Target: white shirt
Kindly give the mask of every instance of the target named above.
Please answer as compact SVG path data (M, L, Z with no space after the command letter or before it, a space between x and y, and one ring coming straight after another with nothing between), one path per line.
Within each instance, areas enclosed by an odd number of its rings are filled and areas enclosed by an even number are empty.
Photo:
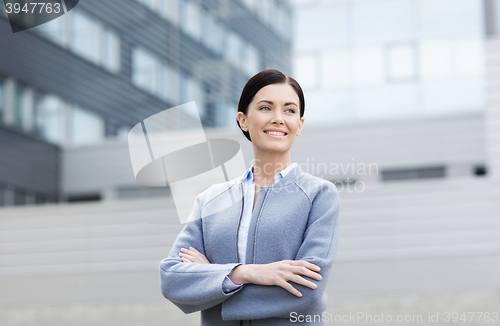
M252 171L254 166L254 163L247 171L244 176L243 179L244 206L240 225L238 233L238 253L241 263L245 265L248 235L249 227L252 216L255 192L255 184L253 180L253 175ZM288 174L298 163L294 163L281 171L275 174L274 179L276 183ZM237 288L242 285L236 285L226 276L223 285L224 292L229 292Z

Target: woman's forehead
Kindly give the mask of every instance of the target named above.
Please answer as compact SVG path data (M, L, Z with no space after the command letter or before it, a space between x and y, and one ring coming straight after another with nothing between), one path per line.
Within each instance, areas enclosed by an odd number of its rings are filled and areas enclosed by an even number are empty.
M264 87L259 90L254 97L253 102L256 103L262 100L268 100L274 102L283 103L292 101L298 104L299 100L298 96L295 90L291 85L284 83L280 84L271 84Z

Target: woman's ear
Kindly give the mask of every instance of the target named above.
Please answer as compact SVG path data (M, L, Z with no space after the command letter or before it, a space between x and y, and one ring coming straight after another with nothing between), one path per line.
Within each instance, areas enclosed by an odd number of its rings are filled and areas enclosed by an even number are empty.
M304 120L304 119L302 116L300 119L299 127L297 131L296 136L300 136L299 135L301 132L303 126Z
M240 128L244 131L248 131L248 128L246 124L246 117L244 113L240 111L237 114L237 119L240 125Z

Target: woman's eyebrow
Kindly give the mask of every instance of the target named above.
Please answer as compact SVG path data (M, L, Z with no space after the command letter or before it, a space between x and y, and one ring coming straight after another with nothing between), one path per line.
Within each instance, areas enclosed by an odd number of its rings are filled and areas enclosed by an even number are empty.
M262 100L256 103L257 104L261 102L266 102L272 105L275 104L271 101L267 100ZM288 102L284 104L286 105L284 106L290 105L294 105L298 107L298 105L296 103L292 102Z

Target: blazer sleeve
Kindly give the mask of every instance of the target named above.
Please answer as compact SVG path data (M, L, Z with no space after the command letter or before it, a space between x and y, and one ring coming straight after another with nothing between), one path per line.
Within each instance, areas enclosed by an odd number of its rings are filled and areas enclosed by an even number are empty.
M223 289L225 293L228 293L233 291L245 285L243 284L236 285L228 278L230 277L226 276L223 282Z
M319 274L323 277L320 282L304 276L303 277L317 284L317 289L312 289L293 282L289 282L302 293L302 297L298 297L279 286L265 286L248 283L235 295L222 303L222 316L223 320L256 319L273 317L290 318L290 313L295 312L299 314L310 314L321 309L320 314L326 307L327 303L326 296L322 299L333 262L336 256L339 236L339 197L337 189L333 183L329 183L324 189L317 194L313 201L309 216L307 228L304 235L304 239L295 260L305 260L321 267Z
M214 264L183 262L178 255L181 248L185 248L194 247L201 253L206 256L203 243L200 196L198 196L195 202L192 214L195 214L185 226L176 239L168 257L162 260L159 266L161 289L163 296L168 299L177 306L185 313L190 313L215 306L236 293L244 287L244 286L238 288L233 291L226 293L223 289L223 282L226 277L234 268L241 264L236 263L226 264Z

